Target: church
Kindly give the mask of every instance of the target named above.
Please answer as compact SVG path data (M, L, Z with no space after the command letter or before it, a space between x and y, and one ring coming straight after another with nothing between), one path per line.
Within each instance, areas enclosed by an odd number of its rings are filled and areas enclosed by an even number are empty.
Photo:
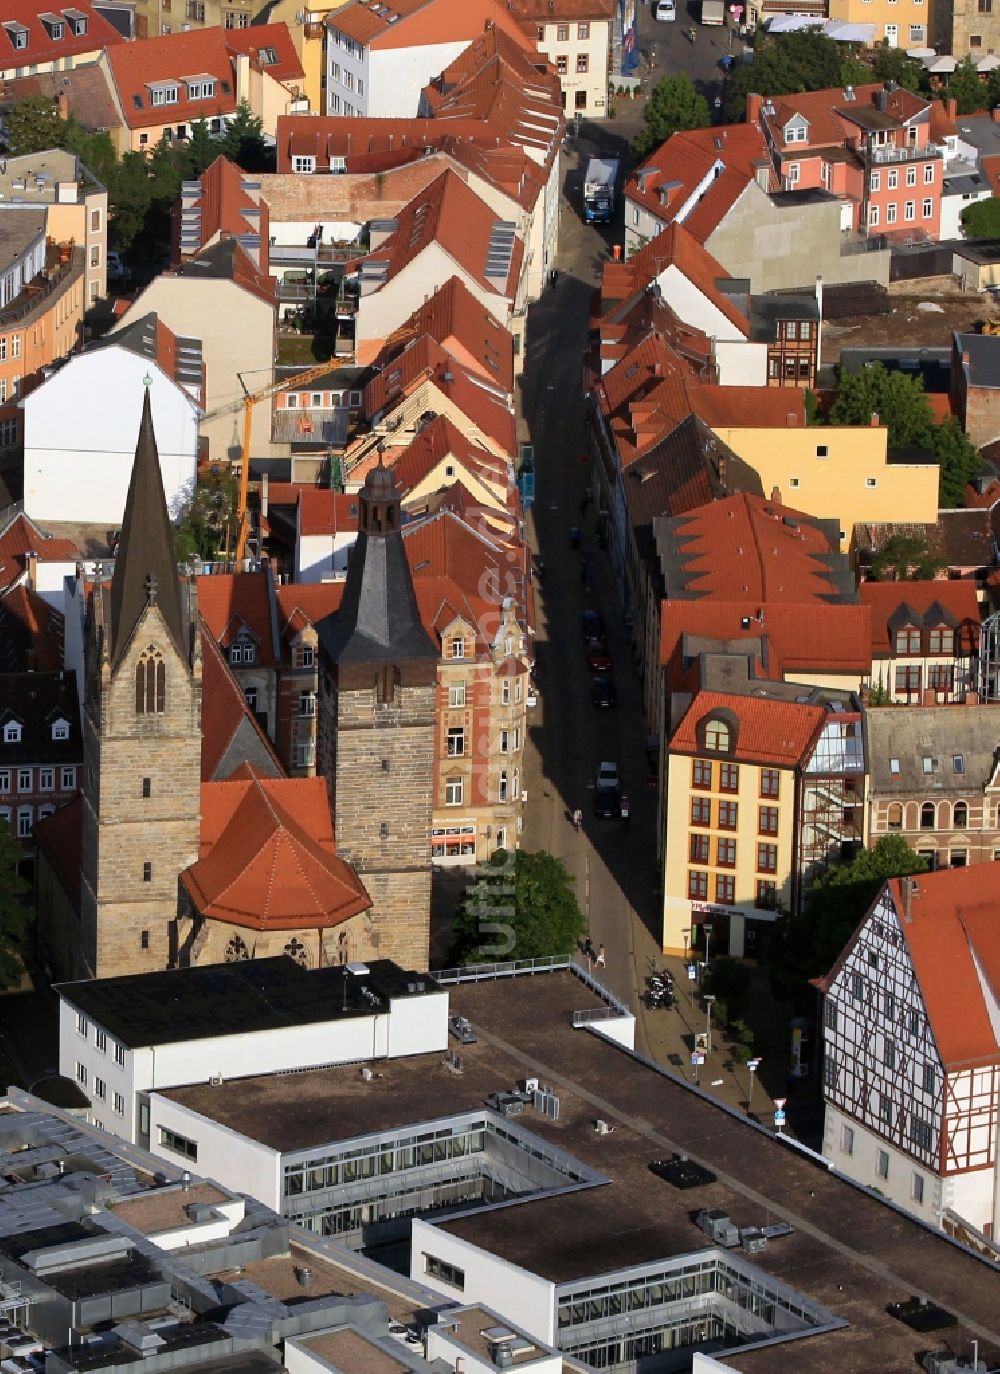
M401 536L400 494L391 473L379 464L359 492L360 534L350 560L341 608L320 625L320 776L288 779L199 615L197 571L178 572L147 388L120 539L110 583L79 568L66 610L83 618L83 661L80 668L83 703L84 768L81 795L36 825L38 953L55 978L99 977L287 954L309 967L388 957L405 967L425 968L428 960L431 871L428 840L432 818L436 649L422 627Z

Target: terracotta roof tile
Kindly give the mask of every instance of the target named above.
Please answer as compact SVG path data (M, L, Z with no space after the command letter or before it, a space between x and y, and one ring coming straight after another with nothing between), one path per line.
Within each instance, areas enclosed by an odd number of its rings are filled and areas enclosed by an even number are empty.
M506 273L487 276L487 256L493 235L504 223L454 172L447 170L409 203L398 215L398 228L361 262L386 264L385 277L390 281L414 261L430 244L435 244L483 288L496 294L498 298L512 300L516 292L523 253L523 240L515 234Z
M779 681L786 672L827 672L864 675L871 671L871 614L869 606L818 601L759 605L751 600L725 601L707 598L699 600L665 600L661 606L661 663L668 667L668 677L677 682L684 669L681 652L684 634L720 640L746 641L751 651L757 643L763 646L764 656L759 662L764 675ZM764 615L764 627L755 618L759 609Z
M648 285L671 267L675 267L745 336L749 336L749 322L746 316L718 287L717 282L728 278L728 274L722 266L694 237L686 224L673 223L624 263L610 263L605 266L602 287L602 298L620 300L644 291Z
M356 531L358 527L358 498L352 494L335 493L330 488L301 488L298 493L298 529L301 536L307 537L351 530Z
M256 24L244 29L223 29L225 43L230 52L248 55L253 70L263 72L273 79L287 86L297 84L304 78L304 71L287 23Z
M99 61L76 66L67 71L50 72L5 80L3 87L4 103L16 103L35 96L45 96L53 100L65 94L69 113L85 129L92 132L117 130L121 124L104 67Z
M151 38L140 38L108 49L108 60L125 121L129 128L136 129L234 114L236 109L232 56L227 46L225 31L219 27L200 30L181 31ZM209 76L215 81L212 97L189 99L185 79ZM153 105L150 86L158 83L176 85L178 98L175 103Z
M479 373L504 390L513 392L513 338L509 331L490 313L457 276L453 276L427 299L387 341L377 360L383 367L414 338L425 335L433 339L457 362Z
M34 552L40 562L75 562L83 556L71 540L51 536L43 530L26 514L18 513L12 517L0 532L0 589L9 586L25 573L27 565L26 553Z
M242 691L221 654L214 639L202 624L202 656L203 660L201 776L203 782L212 781L240 729L251 731L258 756L267 758L272 765L275 776L281 776L284 770L270 742L261 729Z
M722 710L735 719L737 726L735 746L727 757L739 762L748 762L792 768L803 762L818 737L827 714L825 707L761 697L709 692L699 692L670 739L670 752L694 754L703 752L698 740L698 726L708 716Z
M248 177L236 164L221 155L199 177L200 194L194 203L199 212L197 246L185 250L185 257L196 253L222 235L242 236L255 234L260 238L261 270L266 272L269 235L268 203L263 197L243 189ZM185 229L190 232L190 222L186 220Z
M406 448L388 453L396 480L406 499L406 494L427 477L446 457L450 457L492 488L506 490L507 464L486 450L475 445L446 417L438 416L418 433Z
M944 579L928 581L884 582L863 581L858 589L861 602L872 608L872 654L886 655L893 652L894 628L889 622L899 613L913 612L915 619L898 622L932 625L951 624L956 631L956 646L958 651L968 653L978 650L981 615L974 581L970 579ZM944 611L944 616L938 619L937 610Z
M346 4L325 16L327 26L368 47L383 49L407 48L474 40L489 22L502 29L515 41L526 44L518 25L505 9L487 0L395 0L371 7L360 0L347 0Z
M60 66L67 59L87 53L98 53L103 49L111 51L126 45L123 37L113 25L86 0L74 0L71 11L82 16L86 32L78 34L67 10L41 8L30 0L6 0L2 20L5 25L15 25L27 31L27 47L15 51L9 30L3 41L4 56L0 62L0 73L51 62ZM62 36L54 38L50 28L40 17L44 14L52 14L62 25Z
M64 635L65 623L62 615L22 582L0 594L0 672L57 671L63 668Z
M227 646L235 637L240 626L245 626L251 633L258 646L258 663L267 668L276 663L276 646L272 620L271 585L268 571L216 575L198 578L198 605L203 619L216 641Z
M988 863L918 875L909 899L909 920L905 916L901 879L891 880L889 887L899 920L899 928L908 947L936 1046L946 1067L953 1070L970 1063L1000 1061L1000 1048L991 1018L984 982L993 1003L1000 983L1000 908L994 869Z
M323 778L265 778L244 764L225 781L202 783L200 859L181 874L181 880L201 915L256 930L326 928L338 924L372 905L354 869L336 856L326 783Z
M702 242L717 225L741 187L755 177L756 164L767 163L768 151L764 136L755 125L749 123L675 133L629 177L626 188L627 198L641 205L666 224L704 187L685 221L690 232ZM738 180L727 178L725 172L707 182L716 167L735 173Z
M283 642L288 643L307 625L316 625L328 615L339 609L343 596L345 584L343 580L336 582L309 584L286 584L276 589L278 608L279 630Z

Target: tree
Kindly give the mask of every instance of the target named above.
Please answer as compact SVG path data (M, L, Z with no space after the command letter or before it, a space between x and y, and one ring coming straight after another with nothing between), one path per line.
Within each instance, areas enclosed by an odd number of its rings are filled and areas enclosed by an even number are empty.
M220 468L209 473L204 481L198 483L182 508L175 526L174 541L178 561L186 562L194 556L207 561L213 561L224 547L232 547L234 540L238 483L229 468Z
M18 864L24 856L21 847L14 838L7 823L0 819L0 985L8 987L18 983L23 972L21 954L25 945L31 909L23 901L30 887L18 872Z
M892 580L931 580L947 566L946 561L934 555L925 540L917 535L896 534L891 537L871 559L870 568L875 580L884 580L887 574L892 573Z
M903 48L893 48L884 43L875 50L872 60L871 76L880 81L894 81L898 85L913 92L922 91L929 92L929 80L925 69L919 60L909 57Z
M964 235L967 239L1000 238L1000 198L991 197L972 203L961 212L961 221Z
M954 417L950 417L932 429L932 446L939 465L939 506L943 509L953 509L964 505L967 485L983 470L983 463L977 450Z
M982 79L971 56L962 59L956 66L944 91L945 98L954 98L957 102L958 114L969 114L987 108L990 102L990 88Z
M900 835L884 835L873 848L862 850L848 863L829 870L814 881L810 890L805 911L798 915L783 914L776 923L770 952L772 989L779 1000L791 1000L800 1006L808 1006L812 1000L808 981L829 971L887 879L926 871L926 861L914 852Z
M725 108L726 117L735 121L744 117L747 93L754 92L767 97L837 87L841 85L845 62L852 60L853 50L848 47L846 57L843 46L814 29L771 37L759 30L755 40L753 63L738 66L728 81Z
M711 119L708 103L695 89L686 72L662 79L654 89L646 105L644 116L646 126L634 140L633 151L637 157L642 157L665 141L675 132L706 127Z
M246 100L240 100L233 118L227 125L218 151L245 170L250 172L272 170L274 158L264 141L262 119L254 115Z
M469 963L568 955L576 948L585 930L584 918L572 889L572 880L561 860L546 852L508 851L499 848L487 862L478 866L476 878L463 895L454 923L460 962Z
M183 146L182 154L185 164L185 177L192 179L198 178L220 155L218 141L212 137L207 122L203 118L194 121L191 126L190 137Z
M910 376L898 371L888 372L880 362L865 366L853 375L841 367L838 374L837 397L830 411L830 421L834 424L863 426L870 424L872 415L877 414L881 423L889 427L889 444L893 447L924 447L930 444L933 417L930 405L923 393L923 378Z

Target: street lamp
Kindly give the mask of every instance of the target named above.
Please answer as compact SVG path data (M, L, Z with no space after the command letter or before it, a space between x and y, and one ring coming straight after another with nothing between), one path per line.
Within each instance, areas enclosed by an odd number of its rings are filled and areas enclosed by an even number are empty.
M711 1053L712 1044L711 1041L711 1023L712 1005L716 999L713 994L707 994L703 999L705 1003L707 1011L707 1026L706 1031L707 1053Z
M747 1066L750 1077L749 1090L747 1106L748 1115L751 1113L754 1084L756 1073L762 1061L760 1057L756 1057L747 1060Z
M710 942L712 931L712 927L711 923L705 923L703 926L705 937L705 958L704 963L705 973L707 974L709 968L710 958Z

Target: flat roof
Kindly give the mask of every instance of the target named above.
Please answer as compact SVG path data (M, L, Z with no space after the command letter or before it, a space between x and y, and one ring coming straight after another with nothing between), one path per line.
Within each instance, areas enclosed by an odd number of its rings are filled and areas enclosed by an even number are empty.
M232 1201L232 1195L223 1191L209 1181L191 1185L186 1191L183 1187L154 1190L147 1194L110 1203L108 1208L126 1223L146 1235L154 1236L159 1233L192 1224L187 1208L196 1204L214 1205Z
M722 1209L740 1226L786 1219L795 1229L752 1259L755 1265L850 1323L846 1329L797 1341L792 1361L798 1374L828 1374L831 1367L867 1368L876 1349L880 1371L911 1369L929 1341L886 1314L886 1305L918 1293L947 1309L1000 1350L1000 1271L862 1191L670 1074L642 1063L619 1047L572 1024L571 1012L601 1005L597 996L568 971L461 985L451 988L452 1012L468 1017L478 1036L476 1045L460 1046L463 1074L448 1073L439 1053L378 1064L384 1078L361 1083L356 1066L208 1087L176 1089L166 1094L241 1132L290 1151L454 1114L482 1104L485 1096L532 1074L561 1098L557 1122L528 1108L516 1122L608 1178L608 1183L474 1213L439 1223L442 1229L560 1284L712 1248L690 1219L702 1206ZM681 1151L716 1173L717 1182L681 1193L649 1172L649 1162ZM739 1357L740 1369L774 1367L772 1350ZM598 1136L594 1124L599 1116L615 1126L612 1134Z
M520 1337L519 1343L512 1346L513 1364L520 1365L548 1356L548 1351L538 1346L524 1333L507 1327L504 1320L492 1311L479 1306L472 1306L443 1314L440 1320L444 1325L452 1325L452 1337L485 1364L493 1364L493 1352L496 1342L487 1336L487 1331L506 1330L512 1336Z
M374 1005L362 990L366 988L385 1005L389 999L440 990L429 975L404 971L390 960L374 960L365 965L307 969L282 954L273 958L59 984L56 989L65 999L129 1048L181 1042L370 1015Z
M376 1342L347 1327L343 1327L304 1338L301 1343L312 1353L348 1374L410 1374L410 1366L400 1359L395 1359Z

